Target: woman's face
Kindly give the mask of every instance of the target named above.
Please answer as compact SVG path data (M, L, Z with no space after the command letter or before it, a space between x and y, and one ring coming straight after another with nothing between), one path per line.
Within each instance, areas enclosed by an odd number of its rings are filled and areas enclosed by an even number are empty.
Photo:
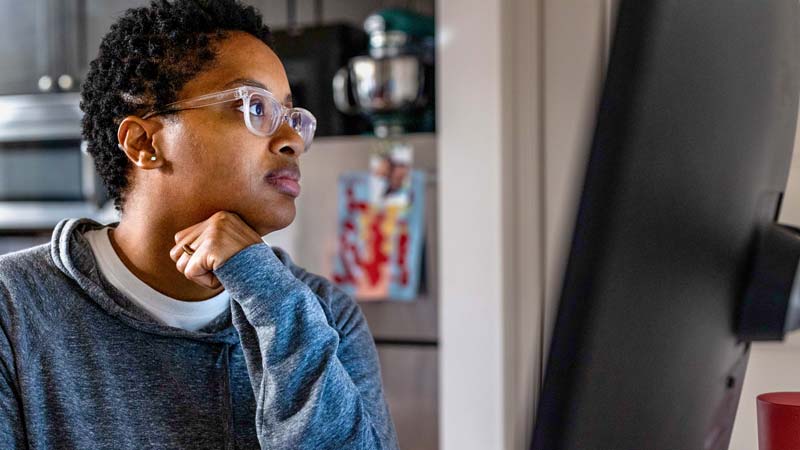
M246 127L240 110L241 102L237 100L217 105L178 112L163 122L163 128L153 135L153 147L167 162L168 170L159 170L159 175L164 174L159 183L166 200L193 216L208 217L221 210L235 212L262 236L289 225L295 218L295 197L280 191L267 180L267 172L284 168L299 168L299 157L305 145L299 135L285 122L273 135L265 137L252 134ZM178 95L178 101L243 85L255 85L266 89L287 107L292 107L289 84L282 64L273 51L257 38L242 32L231 32L227 38L218 42L215 48L217 56L209 67L185 85Z

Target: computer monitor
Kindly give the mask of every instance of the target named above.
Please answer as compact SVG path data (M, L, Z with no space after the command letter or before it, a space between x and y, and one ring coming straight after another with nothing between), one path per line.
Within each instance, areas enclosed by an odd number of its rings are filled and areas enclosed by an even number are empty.
M775 224L790 165L798 104L800 34L797 0L621 0L569 256L530 448L538 450L674 450L727 449L747 364L749 343L738 336L737 325L742 297L750 284L759 232Z

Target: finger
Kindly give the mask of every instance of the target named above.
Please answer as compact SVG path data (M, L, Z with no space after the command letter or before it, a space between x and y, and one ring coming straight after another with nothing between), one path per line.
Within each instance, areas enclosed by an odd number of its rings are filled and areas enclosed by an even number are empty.
M250 225L242 216L237 213L233 212L229 212L233 220L229 221L233 224L233 229L241 236L246 239L258 241L262 240L262 236L255 231L255 228Z
M229 213L235 217L234 223L237 225L237 229L241 231L242 235L246 235L245 236L254 234L261 238L256 231L256 227L252 226L244 217L234 212Z
M187 255L180 258L178 265L180 270L187 279L208 288L215 289L222 285L221 283L212 272L202 269L202 265L191 262L198 260L192 256L191 257Z
M191 242L185 244L184 243L180 243L175 246L169 251L170 257L173 261L177 262L180 257L184 254L188 254L183 246L186 245L196 252L196 246Z
M194 232L197 228L202 226L206 224L207 220L205 220L185 228L179 231L174 235L174 239L176 243L181 241L185 239L188 235Z
M211 287L215 289L223 286L220 280L214 275L214 277L213 277L215 282L214 286Z
M176 268L177 270L185 275L185 270L191 257L191 256L184 252L178 257L178 259L176 262Z
M175 245L177 246L172 247L169 252L170 257L173 261L177 263L182 254L185 253L181 246L179 245Z
M187 245L196 251L197 249L195 242L204 229L203 227L195 227L190 231L182 236L181 240L177 241L175 246L170 249L170 256L175 262L185 251L182 245Z
M216 282L216 278L211 270L207 255L206 249L201 245L197 252L189 259L183 271L184 275L189 279L199 284L209 287L213 286Z
M252 227L237 213L232 211L220 211L209 219L212 224L218 228L227 230L228 234L235 234L242 237L245 237L249 235L256 234Z
M183 274L186 278L198 284L207 288L215 289L222 285L211 270L207 268L207 250L202 244L203 240L201 236L196 236L190 241L194 234L201 234L204 229L197 227L191 232L183 237L182 241L171 250L171 256L176 255L177 259L176 266L177 270ZM191 256L183 250L183 245L187 245L195 250Z
M197 239L197 238L208 225L207 221L202 221L175 234L175 244L170 251L170 255L175 261L183 251L183 245L188 245L196 250L196 246L190 244Z
M214 274L209 272L199 277L189 278L194 282L208 288L213 289L218 288L221 284Z
M221 285L214 275L204 267L203 262L202 249L199 249L200 254L189 255L186 253L180 256L176 265L176 269L184 275L189 280L208 288L215 288Z

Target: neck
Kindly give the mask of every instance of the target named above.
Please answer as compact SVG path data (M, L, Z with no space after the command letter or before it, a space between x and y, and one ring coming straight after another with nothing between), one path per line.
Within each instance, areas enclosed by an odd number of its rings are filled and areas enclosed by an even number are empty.
M177 270L175 262L170 258L169 251L175 244L174 235L179 231L203 220L202 218L184 223L176 223L174 215L168 219L152 212L146 214L126 211L118 226L110 230L109 235L113 248L124 264L133 274L154 289L170 297L185 301L198 301L208 299L220 293L225 288L209 289L193 282Z

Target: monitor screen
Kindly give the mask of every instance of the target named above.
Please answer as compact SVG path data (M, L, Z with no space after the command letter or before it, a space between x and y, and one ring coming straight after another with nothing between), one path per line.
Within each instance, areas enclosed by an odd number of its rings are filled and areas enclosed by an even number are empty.
M799 64L798 2L794 0L621 0L555 324L531 448L539 450L578 449L635 450L728 449L750 346L736 337L736 314L747 280L757 231L776 220L790 165L798 103Z

